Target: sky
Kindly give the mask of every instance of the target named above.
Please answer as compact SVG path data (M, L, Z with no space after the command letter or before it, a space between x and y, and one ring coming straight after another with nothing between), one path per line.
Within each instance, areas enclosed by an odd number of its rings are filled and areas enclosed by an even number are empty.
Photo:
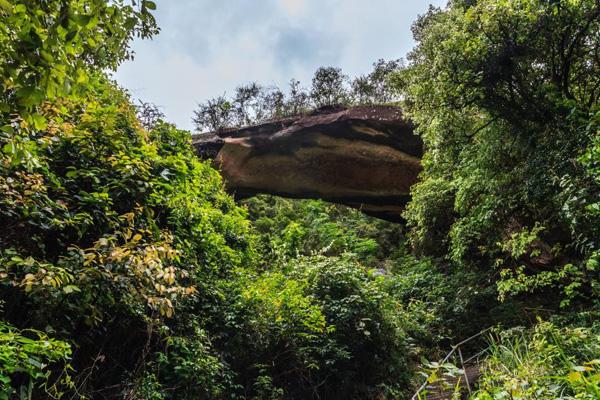
M170 121L183 129L193 130L191 119L198 103L222 95L231 95L237 86L254 81L267 86L286 87L291 77L300 80L303 87L308 88L314 71L321 66L338 66L351 77L367 73L371 70L372 63L381 58L388 60L404 57L414 44L410 28L417 15L425 13L429 5L443 6L447 0L157 0L157 10L155 15L162 32L150 40L136 40L132 45L135 55L134 61L125 62L114 74L114 78L136 98L157 105Z

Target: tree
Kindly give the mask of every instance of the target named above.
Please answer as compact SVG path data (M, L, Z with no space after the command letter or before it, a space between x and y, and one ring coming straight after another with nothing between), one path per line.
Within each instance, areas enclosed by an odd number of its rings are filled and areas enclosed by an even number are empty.
M273 87L266 90L263 94L263 101L264 115L268 119L287 116L286 103L286 96L283 91L276 87Z
M209 131L216 131L220 129L231 127L235 119L234 110L232 104L223 95L216 98L210 99L204 103L200 103L197 110L194 111L194 116L192 120L198 132Z
M165 120L165 114L161 111L157 105L139 100L138 99L138 104L135 106L137 111L137 117L140 122L145 129L149 131L155 128L160 122Z
M236 121L235 124L238 126L246 126L252 124L263 116L264 110L263 98L264 96L264 89L255 82L253 82L236 88L234 97L232 99L232 106Z
M415 23L413 30L417 46L409 55L410 65L397 76L405 98L405 110L415 123L427 150L423 160L424 170L421 182L412 189L413 198L405 214L415 248L421 252L445 257L460 268L486 271L502 297L523 292L542 293L559 289L561 295L545 296L543 300L556 299L565 307L575 300L588 301L598 295L598 286L592 284L594 272L587 265L597 265L600 233L600 219L589 207L600 194L598 182L588 178L581 156L588 154L599 129L598 119L600 91L600 2L593 0L557 1L527 0L452 1L447 10L432 8Z
M289 96L286 105L286 111L287 115L297 115L306 111L310 108L310 97L308 93L300 85L300 81L295 79L291 79L289 83Z
M336 105L347 103L349 96L347 86L348 77L342 73L341 68L329 67L320 67L316 71L312 80L312 86L310 94L312 100L317 107Z
M373 100L375 96L375 89L372 83L367 76L361 75L363 76L356 77L352 82L352 93L355 100L357 102L360 104L370 104Z
M23 113L26 119L39 121L39 117L29 115L45 100L49 100L85 89L90 73L107 69L114 70L122 61L133 57L128 45L132 38L136 36L147 38L159 32L151 12L157 5L149 0L125 2L116 2L103 0L63 1L34 1L12 0L0 2L0 75L4 79L0 96L0 110L5 115L16 112Z
M403 66L403 62L401 59L386 61L380 58L377 62L373 63L373 71L366 75L359 76L352 81L352 94L356 103L363 104L378 104L387 103L393 100L394 96L394 90L389 84L388 79L393 73L399 71Z
M374 96L373 103L386 103L392 101L394 97L393 91L388 81L391 74L402 69L404 65L403 60L399 59L387 61L380 59L377 62L373 63L373 71L368 76L370 82L374 90Z
M151 1L116 2L104 0L60 1L36 1L13 0L0 2L0 112L0 145L10 158L10 165L15 168L23 167L30 172L40 165L33 142L37 133L46 128L48 122L43 114L41 104L70 96L84 95L93 76L107 70L114 70L124 60L133 57L128 45L135 35L146 39L159 31L151 12L157 6Z

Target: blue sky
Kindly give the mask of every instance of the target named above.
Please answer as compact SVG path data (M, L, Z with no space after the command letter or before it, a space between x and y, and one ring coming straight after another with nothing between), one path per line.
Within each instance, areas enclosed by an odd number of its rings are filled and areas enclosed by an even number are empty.
M162 32L153 39L134 42L135 59L123 64L114 75L118 82L135 96L158 105L170 121L185 129L192 129L191 116L198 102L224 94L231 94L236 86L252 81L284 87L293 76L308 87L313 73L319 66L340 66L347 75L354 76L368 72L373 62L380 58L390 59L403 57L413 46L410 28L417 15L425 12L430 4L442 7L447 0L171 0L157 0L156 17Z

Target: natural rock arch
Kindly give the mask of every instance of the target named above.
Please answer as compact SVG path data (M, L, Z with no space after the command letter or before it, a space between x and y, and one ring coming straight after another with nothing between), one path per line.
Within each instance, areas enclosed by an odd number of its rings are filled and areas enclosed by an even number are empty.
M278 119L254 126L224 130L214 133L193 135L193 144L199 157L213 159L217 167L222 171L228 190L240 198L266 193L295 198L317 198L357 208L368 214L381 218L395 221L400 220L400 214L409 199L409 189L416 181L421 170L422 142L413 132L413 125L404 119L400 108L389 106L362 106L347 108L324 108L307 115Z

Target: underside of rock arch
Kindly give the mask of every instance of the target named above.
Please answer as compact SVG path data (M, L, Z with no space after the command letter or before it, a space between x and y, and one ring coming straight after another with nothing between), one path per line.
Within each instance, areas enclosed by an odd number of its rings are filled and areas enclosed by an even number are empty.
M389 106L361 106L348 108L334 107L320 109L310 114L280 119L249 127L222 130L217 132L194 135L193 142L196 152L202 159L212 159L216 167L220 169L225 180L227 189L237 197L242 198L264 193L296 198L317 198L357 208L370 215L393 221L399 221L401 212L409 199L409 189L416 181L421 170L422 142L413 132L413 125L403 118L400 108Z

